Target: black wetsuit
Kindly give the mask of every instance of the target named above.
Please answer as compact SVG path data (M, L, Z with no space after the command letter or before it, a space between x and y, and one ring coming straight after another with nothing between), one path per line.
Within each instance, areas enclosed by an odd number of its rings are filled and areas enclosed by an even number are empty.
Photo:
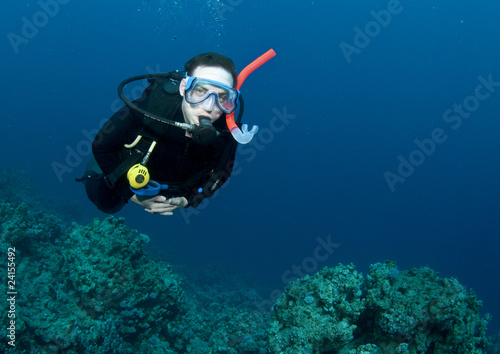
M189 202L188 206L198 206L204 198L212 195L228 178L232 170L236 145L232 137L225 126L225 114L214 123L214 127L221 133L213 144L206 146L199 145L190 138L185 136L185 130L176 127L170 126L157 142L147 164L151 179L161 184L168 184L169 188L160 192L167 197L185 197ZM130 154L130 150L125 148L123 144L131 144L142 130L142 116L125 106L111 117L95 137L92 148L95 159L104 175L110 175ZM90 200L101 210L108 213L113 213L119 211L133 195L125 175L122 175L116 182L113 188L109 187L103 176L85 181L86 190ZM198 191L210 177L211 173L218 165L223 155L227 158L228 152L231 155L224 167L224 171L219 171L220 180L212 191ZM178 109L174 117L175 121L184 122L182 110ZM147 105L147 97L135 102L142 108ZM229 145L234 146L231 150L227 150Z

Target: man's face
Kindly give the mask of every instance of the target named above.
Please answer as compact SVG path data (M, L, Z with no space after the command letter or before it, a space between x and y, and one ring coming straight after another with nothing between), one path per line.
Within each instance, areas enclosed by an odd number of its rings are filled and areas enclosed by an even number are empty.
M214 96L211 96L206 100L196 104L190 104L184 99L182 103L182 109L185 122L191 124L199 125L199 117L202 116L209 117L212 122L216 121L223 113L214 101ZM219 67L206 67L202 66L197 68L193 71L192 76L216 81L232 87L233 85L233 80L231 74L227 71ZM185 97L186 79L183 79L180 84L179 89L181 96Z

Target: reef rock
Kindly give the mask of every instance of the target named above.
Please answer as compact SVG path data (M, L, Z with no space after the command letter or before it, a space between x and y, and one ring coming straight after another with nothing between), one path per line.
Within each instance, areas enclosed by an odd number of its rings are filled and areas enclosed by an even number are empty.
M325 268L311 276L307 276L289 285L275 305L270 336L270 347L274 353L350 353L482 353L489 343L485 335L489 314L483 318L478 314L482 305L473 292L465 290L456 279L442 279L429 267L399 271L393 261L372 265L366 278L356 271L353 265Z
M148 237L126 228L122 219L110 218L84 226L79 225L65 226L57 218L38 211L30 211L26 204L13 205L3 201L0 207L1 248L5 250L9 248L15 249L15 255L16 327L15 352L57 351L102 353L113 352L148 352L160 344L165 350L182 347L187 340L180 335L178 330L183 318L188 311L179 278L167 264L148 259L142 246ZM6 352L9 348L3 340L0 345L0 350ZM2 286L5 294L7 281L2 278Z
M147 236L126 227L123 219L112 217L83 226L69 221L75 218L73 209L66 215L59 209L45 207L54 204L33 192L28 174L0 169L0 179L6 187L0 191L0 248L8 253L8 270L0 273L0 290L4 294L15 292L11 301L2 301L1 310L7 325L14 321L13 337L0 341L0 352L11 353L236 353L253 354L276 353L330 353L349 354L392 353L481 353L489 346L485 334L488 315L480 316L481 303L472 291L468 291L455 279L440 278L436 272L426 267L399 272L394 262L372 264L366 278L350 264L327 268L289 284L269 314L259 304L266 303L256 290L240 277L230 276L220 268L197 269L193 274L186 273L189 281L182 284L182 277L167 263L149 258L143 246L149 241ZM498 336L492 341L489 351L495 353L500 346Z

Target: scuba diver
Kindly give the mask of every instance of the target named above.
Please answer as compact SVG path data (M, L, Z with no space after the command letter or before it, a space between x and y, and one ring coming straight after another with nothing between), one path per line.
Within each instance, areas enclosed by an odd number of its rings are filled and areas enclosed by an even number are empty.
M185 63L185 74L178 72L137 76L124 81L118 87L119 95L126 105L115 113L102 127L95 137L92 146L93 155L88 163L84 176L76 181L83 182L89 199L103 212L114 213L120 210L129 200L143 207L147 212L157 215L172 215L174 210L190 207L197 207L205 198L210 197L227 181L231 174L238 143L248 143L257 132L256 125L249 131L247 125L240 123L243 112L243 102L239 89L246 78L251 72L275 55L272 49L246 67L238 77L233 61L228 57L215 53L203 53ZM149 84L141 98L130 102L123 93L123 87L131 82L148 78ZM233 119L238 105L239 109L238 120Z

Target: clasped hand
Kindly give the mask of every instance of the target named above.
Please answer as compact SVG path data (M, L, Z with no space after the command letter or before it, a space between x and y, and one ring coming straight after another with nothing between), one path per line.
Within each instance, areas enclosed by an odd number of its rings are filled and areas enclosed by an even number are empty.
M135 203L144 207L146 211L152 214L157 215L173 215L173 211L179 209L184 208L189 203L185 197L176 197L167 199L164 195L159 195L146 199L142 197L140 198L135 195L130 199Z

